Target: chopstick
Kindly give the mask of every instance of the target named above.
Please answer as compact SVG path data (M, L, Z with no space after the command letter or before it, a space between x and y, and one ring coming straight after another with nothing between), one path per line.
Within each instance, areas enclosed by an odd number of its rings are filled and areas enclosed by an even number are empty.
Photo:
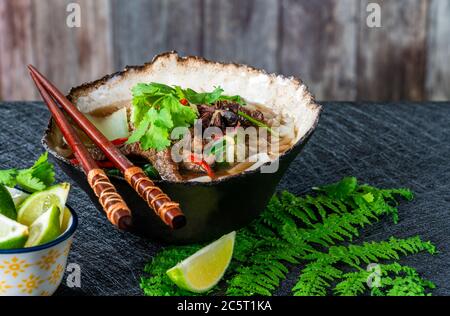
M124 178L155 212L161 218L163 222L172 228L177 229L183 227L186 223L186 219L180 208L178 203L174 202L151 180L147 177L142 169L136 166L115 146L74 106L58 89L31 65L28 66L30 71L41 84L60 104L65 111L86 134L103 152L110 161L124 174Z
M103 170L99 168L80 139L77 133L67 120L64 114L52 98L37 79L33 73L30 74L35 83L43 99L47 105L55 121L82 167L88 179L89 184L95 193L106 214L109 221L120 229L127 230L131 225L131 211L116 190L112 183L111 183Z

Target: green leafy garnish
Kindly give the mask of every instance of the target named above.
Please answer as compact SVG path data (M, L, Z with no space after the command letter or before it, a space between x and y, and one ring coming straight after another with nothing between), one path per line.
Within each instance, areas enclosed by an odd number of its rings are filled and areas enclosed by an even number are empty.
M211 290L212 294L240 296L245 295L272 295L286 278L293 264L301 265L302 269L296 282L291 289L293 295L308 295L312 296L333 294L338 295L429 295L434 286L432 282L423 279L414 268L402 265L398 262L402 256L421 252L436 253L435 247L428 241L424 241L418 236L402 239L392 237L384 241L339 245L342 241L349 241L358 236L362 228L378 221L382 215L391 215L395 221L398 217L396 204L399 197L412 199L412 192L406 189L381 189L367 185L358 185L356 178L348 177L337 183L316 189L315 194L298 197L285 191L274 196L261 216L251 224L237 232L233 259L221 285ZM141 279L141 287L146 295L197 295L178 288L166 275L166 270L172 267L201 248L202 244L164 248L145 268L146 276ZM379 284L370 288L366 282L375 274L367 268L369 263L377 264L381 275Z
M185 99L191 104L210 104L222 100L227 100L243 104L245 103L240 96L228 96L222 95L223 91L219 86L213 92L207 93L199 93L191 89L183 89L179 86L171 87L167 85L158 83L152 83L148 84L140 83L132 88L133 102L133 113L131 119L135 127L135 130L128 140L128 143L134 143L139 141L144 150L151 148L155 149L159 151L168 147L171 142L169 138L171 131L177 127L188 127L193 124L198 115L196 108L189 105L183 105L180 100Z
M156 83L145 84L141 83L133 87L132 91L133 97L133 109L132 122L136 128L134 132L128 140L128 144L140 141L141 147L145 150L153 148L159 151L164 149L170 145L169 135L172 129L176 127L187 127L193 124L197 116L196 111L192 108L181 104L178 97L175 89L165 85Z
M32 167L25 169L19 170L15 169L3 170L0 171L0 183L10 187L14 187L15 185L19 185L23 189L30 192L40 191L52 185L55 181L55 177L54 166L48 162L48 152L42 154Z
M228 101L237 103L245 106L245 101L238 95L234 96L230 96L222 95L224 91L221 87L216 87L213 92L198 93L192 89L188 89L184 90L178 87L180 93L181 91L181 96L184 96L190 103L195 104L212 104L218 101Z
M18 173L16 169L10 169L8 170L0 170L0 183L10 187L14 187L16 184L17 183L16 180L17 173Z
M238 115L246 119L251 123L256 126L267 129L271 134L275 135L276 133L266 124L254 118L242 111L238 111Z
M153 166L152 164L145 164L142 168L145 174L149 177L153 179L161 178L158 172ZM123 176L119 169L114 168L110 168L112 169L107 169L106 172L108 176L116 176L121 177Z
M46 185L38 178L34 177L31 173L19 173L16 179L17 180L17 184L26 191L31 192L41 191L45 189Z
M152 179L156 179L160 177L160 176L158 172L152 164L145 164L142 169L148 177Z
M114 168L110 168L112 169L107 169L105 170L107 175L110 176L120 176L118 177L122 176L122 174L119 169Z

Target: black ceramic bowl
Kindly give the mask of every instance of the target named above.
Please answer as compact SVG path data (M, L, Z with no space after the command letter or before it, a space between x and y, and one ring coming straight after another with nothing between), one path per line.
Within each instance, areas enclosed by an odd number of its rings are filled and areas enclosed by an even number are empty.
M179 183L162 180L156 181L157 185L175 201L179 202L187 220L186 226L177 230L172 230L161 221L123 178L112 176L111 180L125 200L132 211L133 221L133 232L164 242L178 244L205 241L211 240L231 231L242 228L256 218L265 207L275 191L277 185L289 166L308 141L317 125L321 109L314 101L304 85L295 79L268 75L261 71L245 66L218 64L195 58L195 62L208 67L207 63L222 67L244 67L244 71L251 72L256 72L260 75L276 78L290 82L303 91L306 99L302 101L306 108L304 112L309 118L304 123L309 125L304 127L302 133L293 147L280 156L278 170L274 173L262 173L258 169L208 183L192 182ZM65 173L69 176L85 191L99 210L103 211L80 168L74 166L55 149L54 138L57 133L51 121L42 141L45 149L51 153ZM122 80L130 76L130 72L151 72L153 65L158 63L158 58L175 58L174 62L181 64L194 57L181 58L173 54L167 54L155 58L153 62L137 68L130 68L121 73L106 77L98 81L73 89L68 97L83 111L87 108L79 102L83 93L93 93L103 86L108 84L108 80Z

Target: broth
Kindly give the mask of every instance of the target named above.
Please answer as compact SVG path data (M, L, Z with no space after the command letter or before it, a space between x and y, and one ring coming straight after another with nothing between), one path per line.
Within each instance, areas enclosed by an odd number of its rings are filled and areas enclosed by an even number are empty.
M258 152L258 149L265 145L267 146L267 156L270 160L274 160L280 155L290 148L293 144L296 132L294 124L289 125L288 120L280 114L276 113L268 107L255 103L247 103L245 109L260 111L264 116L264 122L271 128L275 128L283 126L284 132L280 133L277 139L279 148L278 152L273 152L274 145L273 142L274 137L267 131L267 139L262 139L258 137L256 144L258 148L250 147L248 138L246 136L245 145L245 160L240 162L218 163L213 165L214 173L213 180L229 176L243 172L254 166L256 162L248 161L250 150ZM131 101L122 101L103 107L87 114L97 117L106 117L126 106L128 119L129 122L131 113L130 108ZM203 172L186 169L180 166L179 173L184 181L194 181L207 175ZM142 166L149 163L148 159L129 153L128 157L137 165ZM93 146L92 142L84 136L82 141L86 141L86 146ZM83 137L85 133L79 132Z

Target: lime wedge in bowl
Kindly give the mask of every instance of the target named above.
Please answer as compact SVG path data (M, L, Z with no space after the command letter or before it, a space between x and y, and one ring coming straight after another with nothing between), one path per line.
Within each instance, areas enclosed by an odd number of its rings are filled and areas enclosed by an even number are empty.
M17 222L5 216L0 214L0 249L12 249L19 248L23 247L27 240L28 234L28 227Z
M167 274L174 283L181 288L193 292L202 293L207 291L216 285L223 276L231 260L233 252L235 237L236 233L234 231L201 249L183 261L167 271Z
M57 206L59 209L63 210L67 199L70 188L70 184L66 183L62 183L51 187L43 191L37 192L30 195L21 205L18 211L17 218L18 222L25 225L29 226L40 216L52 208L53 206ZM63 212L60 212L60 224L62 223L63 217Z
M16 208L31 194L22 191L15 188L6 187L10 194L16 207Z
M25 244L25 247L31 247L41 245L51 241L57 238L61 234L60 223L60 218L61 212L58 206L54 206L43 214L38 217L29 228L29 235L28 239Z
M68 207L65 207L62 215L62 222L60 228L61 226L61 233L65 232L68 228L69 228L72 217L72 214Z
M14 202L12 197L10 193L6 187L4 185L0 184L0 214L5 216L13 220L16 220L17 216L17 214Z

